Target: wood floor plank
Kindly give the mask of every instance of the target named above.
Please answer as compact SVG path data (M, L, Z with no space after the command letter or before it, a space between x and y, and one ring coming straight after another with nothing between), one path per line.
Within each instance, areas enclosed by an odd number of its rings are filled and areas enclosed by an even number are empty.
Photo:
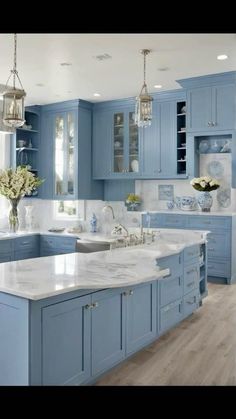
M229 286L209 283L209 296L204 301L202 307L176 327L165 334L146 348L140 351L115 368L98 381L96 385L136 386L141 385L203 385L210 385L214 386L221 385L236 385L236 285Z

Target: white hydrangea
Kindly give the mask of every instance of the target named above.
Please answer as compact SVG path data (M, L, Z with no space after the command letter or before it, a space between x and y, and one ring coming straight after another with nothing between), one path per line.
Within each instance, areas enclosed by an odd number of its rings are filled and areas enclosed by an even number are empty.
M203 188L207 187L206 186L206 182L203 180L201 181L200 182L200 186Z

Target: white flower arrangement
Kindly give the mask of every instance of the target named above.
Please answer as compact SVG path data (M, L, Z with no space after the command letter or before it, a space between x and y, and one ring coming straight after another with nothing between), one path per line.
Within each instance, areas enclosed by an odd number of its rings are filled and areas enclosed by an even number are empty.
M12 200L16 199L18 200L26 195L30 194L37 187L42 184L44 180L37 177L32 173L28 170L28 166L19 166L15 169L10 168L0 171L0 194L6 197L7 199Z
M220 184L217 180L208 176L202 176L204 177L194 178L190 181L190 183L193 187L195 189L199 191L210 191L215 190L219 188Z

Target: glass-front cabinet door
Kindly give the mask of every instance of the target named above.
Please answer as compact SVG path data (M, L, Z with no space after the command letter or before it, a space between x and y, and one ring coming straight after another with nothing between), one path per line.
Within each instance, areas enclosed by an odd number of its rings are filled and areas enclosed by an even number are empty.
M123 175L126 177L134 177L135 173L139 172L139 141L138 128L134 121L134 111L127 111L125 112L117 112L113 114L113 173Z
M57 114L54 119L54 195L57 197L64 197L69 198L74 196L75 192L75 112L71 111L65 113Z

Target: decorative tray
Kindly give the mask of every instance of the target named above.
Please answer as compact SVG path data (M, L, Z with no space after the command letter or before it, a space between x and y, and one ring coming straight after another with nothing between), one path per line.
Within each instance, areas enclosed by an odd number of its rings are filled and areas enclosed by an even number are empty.
M47 230L50 232L54 232L59 233L64 231L66 229L64 228L55 228L53 227Z

